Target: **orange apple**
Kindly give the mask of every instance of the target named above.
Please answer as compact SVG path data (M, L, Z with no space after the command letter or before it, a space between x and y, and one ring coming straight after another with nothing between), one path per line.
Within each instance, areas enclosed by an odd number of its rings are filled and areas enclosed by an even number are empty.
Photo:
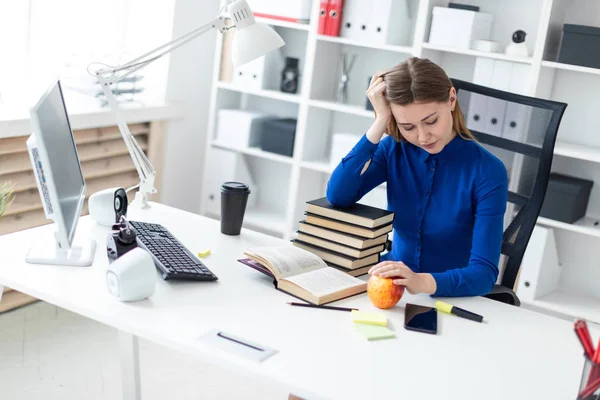
M368 281L367 290L368 295L373 305L381 309L388 309L394 307L399 302L403 295L405 288L404 286L395 285L392 278L383 278L375 275L371 275Z

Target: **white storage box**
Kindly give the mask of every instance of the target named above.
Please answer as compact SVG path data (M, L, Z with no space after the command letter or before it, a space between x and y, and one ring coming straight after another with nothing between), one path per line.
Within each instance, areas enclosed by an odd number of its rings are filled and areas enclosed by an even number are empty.
M311 0L247 0L248 3L252 11L255 16L285 20L293 22L305 22L310 20L311 7L312 3Z
M233 70L232 83L241 88L258 91L264 88L266 75L265 70L266 56L262 56L238 67Z
M345 0L343 6L342 18L339 36L358 41L382 45L409 45L412 28L407 0L377 0L374 2L370 2L363 0Z
M470 49L474 40L486 40L490 38L493 21L493 14L443 7L434 7L429 39L429 43L433 45L464 49Z
M335 133L332 135L332 139L330 155L330 165L333 167L337 166L341 161L352 149L356 145L361 138L355 134L349 133Z
M248 90L257 91L265 89L272 89L279 88L281 72L283 68L283 58L278 50L249 62L238 67L233 70L232 79L232 83L237 86Z
M222 109L218 111L218 125L216 137L216 141L225 145L241 149L249 147L256 147L260 146L260 135L262 128L262 123L266 118L274 118L267 114L256 112L234 109Z

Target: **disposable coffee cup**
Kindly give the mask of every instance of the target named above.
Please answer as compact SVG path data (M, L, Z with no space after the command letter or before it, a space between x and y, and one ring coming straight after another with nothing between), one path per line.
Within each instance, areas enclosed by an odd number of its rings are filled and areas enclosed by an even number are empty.
M228 235L239 235L242 227L245 211L250 190L246 184L238 182L224 182L221 187L221 233Z

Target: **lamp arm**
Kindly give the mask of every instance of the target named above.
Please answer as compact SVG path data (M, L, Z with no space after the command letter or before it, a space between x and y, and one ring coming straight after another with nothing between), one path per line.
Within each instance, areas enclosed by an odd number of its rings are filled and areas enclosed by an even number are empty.
M97 78L106 97L107 102L114 113L118 127L140 178L139 189L135 199L140 198L141 208L148 208L148 195L157 192L154 183L156 171L135 138L131 133L110 86L118 82L143 67L199 36L213 29L222 32L234 26L226 26L224 17L221 15L212 21L181 36L147 53L119 66L101 69L95 72ZM122 74L116 74L116 73L126 71ZM165 47L169 48L161 52Z
M118 82L132 73L152 62L173 51L179 47L212 29L215 29L222 32L230 28L225 25L225 19L222 15L212 21L181 36L154 49L149 52L119 66L101 69L96 72L96 75L100 74L105 75L109 84L117 83ZM156 53L169 46L169 48L158 54ZM128 71L124 74L118 75L117 72Z

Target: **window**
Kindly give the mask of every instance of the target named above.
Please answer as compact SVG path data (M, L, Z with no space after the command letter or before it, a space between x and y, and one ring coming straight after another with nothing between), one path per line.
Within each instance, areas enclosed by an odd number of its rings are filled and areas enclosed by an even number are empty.
M10 102L12 93L17 93L21 90L20 86L25 82L26 74L27 46L28 2L24 1L10 1L5 2L0 2L0 49L2 53L0 65L0 108L5 108Z
M63 85L73 93L66 93L67 100L77 98L76 104L84 108L97 106L101 103L96 96L100 91L96 79L86 71L90 63L99 62L111 65L122 64L171 40L175 0L165 0L158 2L149 2L141 0L105 0L101 2L89 0L31 0L4 2L0 3L0 46L5 56L0 64L0 105L11 105L18 104L30 106L32 99L36 99L55 77L63 79ZM168 64L168 55L137 71L143 77L136 86L145 89L135 98L145 103L155 103L164 101Z

